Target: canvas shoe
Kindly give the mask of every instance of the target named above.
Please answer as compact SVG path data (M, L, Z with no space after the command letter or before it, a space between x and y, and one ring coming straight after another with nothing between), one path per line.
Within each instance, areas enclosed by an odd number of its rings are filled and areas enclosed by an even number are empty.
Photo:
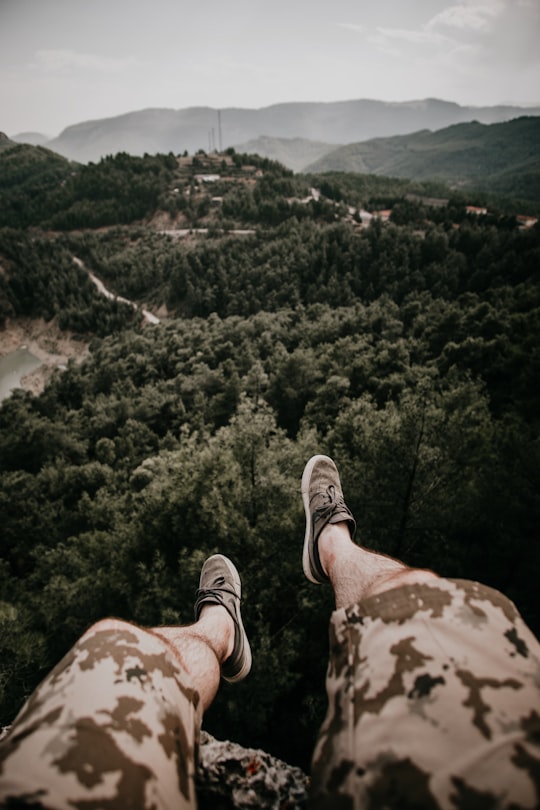
M233 619L235 630L234 645L232 655L221 665L221 674L224 679L230 682L239 681L246 677L250 670L252 662L251 649L243 626L240 609L241 595L241 583L239 574L233 563L225 555L217 554L208 558L203 565L200 577L199 588L196 593L195 610L195 617L198 621L203 606L207 604L221 605L226 609Z
M352 538L355 534L356 524L353 515L345 503L338 471L332 459L323 455L315 455L307 463L303 473L301 488L306 518L306 527L303 551L303 569L306 576L313 583L320 584L329 580L323 569L318 552L318 539L326 525L347 521Z

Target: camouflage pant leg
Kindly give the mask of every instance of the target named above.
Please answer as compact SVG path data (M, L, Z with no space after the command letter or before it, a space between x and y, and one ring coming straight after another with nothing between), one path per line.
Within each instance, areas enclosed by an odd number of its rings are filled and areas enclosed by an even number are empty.
M472 582L439 579L430 584L403 586L333 613L330 630L330 660L327 678L329 706L314 755L311 806L317 810L413 808L493 808L499 810L540 807L540 645L518 614L513 604L497 591Z
M194 773L201 713L198 694L191 685L190 678L167 646L154 635L134 625L119 621L91 628L39 686L20 712L8 736L0 745L0 806L92 810L152 810L195 808Z

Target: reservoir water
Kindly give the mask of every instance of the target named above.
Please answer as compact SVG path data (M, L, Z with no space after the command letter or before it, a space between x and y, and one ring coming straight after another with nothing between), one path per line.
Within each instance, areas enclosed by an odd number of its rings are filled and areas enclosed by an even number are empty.
M22 377L38 368L43 363L25 348L20 348L0 358L0 401L4 400L11 392L15 388L20 387L20 381Z

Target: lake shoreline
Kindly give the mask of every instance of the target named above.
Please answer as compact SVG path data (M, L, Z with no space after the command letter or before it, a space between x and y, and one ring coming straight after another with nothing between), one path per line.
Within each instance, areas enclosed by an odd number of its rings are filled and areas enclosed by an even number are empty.
M0 357L5 356L19 349L24 347L33 355L41 361L41 365L34 371L24 376L20 382L20 387L37 395L42 392L49 378L58 367L67 366L69 360L73 359L77 362L81 362L89 355L89 342L80 339L71 332L60 330L54 319L48 322L43 319L19 318L15 319L7 319L5 327L0 332Z

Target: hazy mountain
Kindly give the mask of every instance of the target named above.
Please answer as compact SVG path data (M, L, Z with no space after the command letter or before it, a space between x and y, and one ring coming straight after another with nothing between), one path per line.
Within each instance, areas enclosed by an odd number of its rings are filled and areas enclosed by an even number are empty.
M23 132L12 136L11 138L14 142L28 144L36 146L41 146L45 144L50 140L49 136L42 133L32 132Z
M455 187L474 186L505 193L516 194L527 199L540 199L540 117L523 117L512 121L489 125L476 122L455 125L435 132L421 131L408 135L374 139L338 148L307 167L306 171L316 172L337 171L382 175L419 180L436 179L445 181Z
M267 136L262 136L242 144L234 144L236 151L242 153L255 154L275 160L297 172L301 172L305 166L315 161L334 150L335 145L324 142L314 141L303 138L278 138Z
M285 103L258 109L227 108L220 111L207 107L195 107L178 110L166 109L147 109L110 118L80 123L66 129L57 137L47 143L48 147L65 156L82 162L95 161L104 155L124 151L135 155L171 151L176 154L187 150L192 153L199 149L224 148L245 143L263 136L291 139L300 138L337 146L369 139L411 133L422 129L437 130L456 123L475 120L488 124L512 119L524 114L540 115L540 107L531 109L508 106L474 108L434 99L394 103L369 100L361 100L325 103Z

